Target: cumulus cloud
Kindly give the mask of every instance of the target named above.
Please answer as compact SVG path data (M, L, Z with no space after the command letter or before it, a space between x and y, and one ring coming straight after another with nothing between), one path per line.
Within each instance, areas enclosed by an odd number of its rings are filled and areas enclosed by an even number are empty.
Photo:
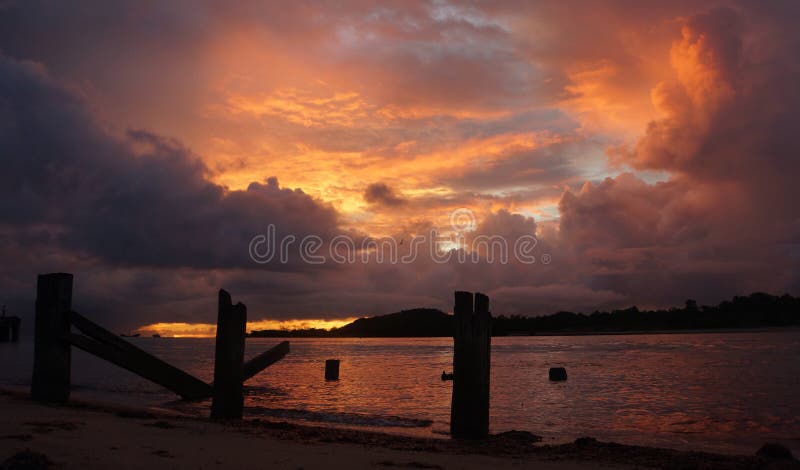
M232 191L208 181L206 167L187 149L176 142L144 131L132 131L120 138L107 134L91 117L80 99L56 83L35 65L2 58L0 62L0 115L4 116L0 129L0 153L3 169L0 181L5 193L0 202L0 218L4 227L32 229L37 227L48 235L50 243L112 263L167 267L229 267L250 265L248 243L255 234L263 233L267 224L275 224L283 234L330 236L337 228L337 212L300 191L281 188L275 178L252 184L245 190Z
M504 209L486 215L477 226L475 231L470 235L475 236L497 236L502 237L512 242L526 236L535 236L537 233L537 226L533 217L529 217L519 214L512 213Z
M360 2L281 6L244 2L222 7L212 1L131 7L124 1L64 7L37 1L3 3L0 21L0 103L0 182L6 194L0 200L1 295L29 310L35 273L70 269L80 276L75 292L85 305L112 307L125 327L167 318L213 321L213 291L224 285L250 305L254 315L350 317L424 305L449 309L453 289L489 291L497 303L496 313L544 314L554 309L669 305L690 297L710 303L739 292L797 290L800 230L797 127L800 35L792 21L800 14L798 3L726 1L715 9L694 1L658 2L606 0L580 6L550 0L532 3L511 1L471 5L411 2L365 8ZM250 238L274 222L279 235L318 235L327 240L349 227L363 240L380 233L403 239L446 225L449 213L460 206L474 209L478 229L469 237L537 235L536 255L552 254L552 264L436 263L427 258L408 265L369 263L344 266L253 265L246 250ZM136 317L125 317L130 299L138 300ZM552 221L536 223L529 215L543 213Z
M387 312L412 305L432 305L448 310L451 291L468 282L476 287L502 281L485 279L478 266L460 266L455 255L446 263L434 263L423 250L417 263L398 266L374 262L341 266L310 267L303 264L255 265L249 257L248 244L253 235L263 233L267 224L275 224L278 235L318 235L327 239L341 232L336 211L298 190L282 189L274 177L241 190L231 190L207 181L208 169L181 143L144 131L131 131L120 137L109 134L95 122L81 99L48 76L42 67L5 58L0 61L0 114L6 117L0 130L0 146L4 171L0 181L7 193L0 204L0 232L4 265L2 294L17 311L26 309L37 273L62 270L76 273L76 306L101 321L124 329L155 321L213 321L213 294L222 285L250 304L255 317L329 316ZM485 222L485 229L509 234L536 229L532 221L504 212ZM387 185L376 184L368 194L381 204L393 204L400 200Z
M562 242L587 260L586 273L592 273L595 284L633 293L645 291L644 283L635 281L634 275L654 286L651 297L665 302L671 292L695 292L702 298L718 298L726 292L744 293L755 288L779 292L797 289L797 223L800 213L793 202L799 195L796 180L800 165L796 125L800 102L795 84L800 77L796 63L773 66L798 52L797 32L785 30L777 12L748 5L737 8L721 7L687 18L670 52L675 76L653 89L653 100L664 116L649 123L643 136L632 149L614 152L614 158L635 168L665 170L673 175L666 183L648 184L629 173L585 186L579 191L566 191L560 202ZM749 23L746 15L750 12L759 22ZM786 4L785 15L792 7Z
M648 246L675 246L709 236L703 225L712 216L713 208L707 189L673 181L649 185L628 172L615 178L608 178L596 185L587 182L577 194L569 191L564 194L559 204L561 236L575 249L584 249L593 247L614 248L636 248Z

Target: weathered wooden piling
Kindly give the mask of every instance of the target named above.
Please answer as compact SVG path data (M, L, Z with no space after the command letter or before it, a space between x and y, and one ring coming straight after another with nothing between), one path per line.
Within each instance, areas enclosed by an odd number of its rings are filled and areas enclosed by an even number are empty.
M457 438L476 438L487 437L489 430L490 355L491 341L491 315L489 311L489 298L477 292L474 297L472 293L459 291L455 293L454 317L455 315L453 386L451 409L451 436Z
M338 380L339 378L340 360L336 359L329 359L325 361L325 380L332 381Z
M243 391L245 338L246 330L246 307L243 303L232 304L230 294L224 290L220 290L219 295L218 319L217 326L214 377L211 417L215 419L242 419L244 400Z
M31 385L31 395L33 399L50 402L63 403L68 400L70 392L70 380L71 352L70 345L66 338L70 332L69 314L71 307L73 275L65 273L53 273L38 276L35 315L35 334L33 375Z

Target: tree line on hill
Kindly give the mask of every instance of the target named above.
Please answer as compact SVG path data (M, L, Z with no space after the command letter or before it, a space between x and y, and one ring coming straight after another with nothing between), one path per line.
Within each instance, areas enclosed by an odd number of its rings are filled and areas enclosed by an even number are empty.
M495 316L492 320L492 336L563 334L589 334L596 333L701 330L727 328L755 328L800 326L800 298L787 295L777 296L761 293L755 293L748 296L738 296L714 306L699 306L695 300L687 300L683 307L658 310L640 310L635 306L626 309L609 311L597 311L587 314L562 311L550 315L534 317L518 316ZM329 330L317 329L283 330L257 330L250 333L251 337L443 337L453 336L454 324L453 316L436 309L419 308L386 315L359 319L342 327Z

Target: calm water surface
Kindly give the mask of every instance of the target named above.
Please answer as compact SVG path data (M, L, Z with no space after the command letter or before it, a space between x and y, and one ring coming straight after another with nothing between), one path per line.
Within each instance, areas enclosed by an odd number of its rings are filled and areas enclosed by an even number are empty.
M782 442L800 455L800 331L789 332L493 338L492 355L491 432L521 429L545 436L545 442L557 442L587 436L633 444L751 454L766 441ZM247 416L376 429L385 432L443 437L448 428L452 382L440 381L442 370L452 371L452 338L421 338L417 339L291 339L291 352L286 358L247 382ZM188 405L178 402L170 392L78 350L73 354L73 380L75 398L174 408L197 414L208 414L208 403ZM213 339L134 338L137 345L209 382L213 374ZM30 381L33 344L24 341L16 345L0 344L0 384L7 387L27 387ZM341 374L339 382L323 381L324 359L341 359ZM278 339L248 339L248 357L276 344ZM560 383L548 382L547 372L550 366L565 366L570 380Z

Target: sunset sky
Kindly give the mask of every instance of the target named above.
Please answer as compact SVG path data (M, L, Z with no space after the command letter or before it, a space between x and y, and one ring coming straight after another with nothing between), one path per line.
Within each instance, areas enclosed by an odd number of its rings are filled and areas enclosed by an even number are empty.
M129 331L156 322L166 334L206 334L216 317L216 291L224 287L247 306L253 324L331 327L343 320L423 306L452 310L452 290L478 290L491 296L494 314L538 315L555 311L680 305L687 297L706 304L753 291L800 294L800 161L800 1L635 1L631 0L455 2L438 1L354 2L57 1L0 0L0 300L13 312L31 320L37 273L64 271L75 273L74 308L110 327ZM407 264L369 262L348 264L254 263L248 254L249 241L273 223L280 235L317 235L326 243L341 233L356 239L393 236L400 241L448 224L451 211L464 208L474 212L477 226L467 235L536 236L536 256L549 255L550 263L435 263L424 258Z

